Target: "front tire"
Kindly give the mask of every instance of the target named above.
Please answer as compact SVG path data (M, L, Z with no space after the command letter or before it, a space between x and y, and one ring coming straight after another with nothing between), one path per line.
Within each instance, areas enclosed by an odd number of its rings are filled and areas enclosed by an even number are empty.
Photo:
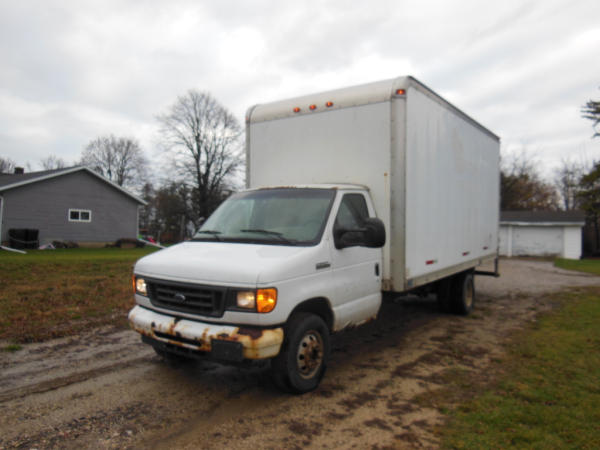
M325 373L330 350L329 331L327 326L321 317L310 313L297 313L291 317L285 329L285 339L280 352L272 361L273 375L276 383L280 388L296 394L301 394L314 390L319 384Z

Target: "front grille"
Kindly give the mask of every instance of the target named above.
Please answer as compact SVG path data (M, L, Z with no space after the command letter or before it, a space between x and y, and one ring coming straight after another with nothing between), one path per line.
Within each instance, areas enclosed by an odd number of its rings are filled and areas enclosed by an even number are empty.
M177 311L193 314L215 317L222 317L225 307L226 289L212 286L206 286L173 282L153 280L146 280L149 287L149 297L152 304L157 307Z

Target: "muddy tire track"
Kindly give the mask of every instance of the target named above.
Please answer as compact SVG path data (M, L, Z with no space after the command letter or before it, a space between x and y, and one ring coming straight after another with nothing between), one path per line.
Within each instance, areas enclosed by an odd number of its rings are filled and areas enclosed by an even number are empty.
M560 271L547 263L515 260L503 262L501 279L477 278L478 299L475 312L469 318L439 314L435 299L400 298L384 304L379 319L355 330L332 336L332 357L327 374L318 390L302 396L284 395L273 386L267 367L238 368L207 362L167 365L132 332L108 328L97 329L69 338L26 346L18 352L0 355L0 448L315 448L436 448L438 443L434 428L443 423L444 417L431 401L422 403L422 398L431 398L459 373L482 379L487 376L492 361L502 357L504 341L551 306L547 293L572 286L600 285L600 278Z

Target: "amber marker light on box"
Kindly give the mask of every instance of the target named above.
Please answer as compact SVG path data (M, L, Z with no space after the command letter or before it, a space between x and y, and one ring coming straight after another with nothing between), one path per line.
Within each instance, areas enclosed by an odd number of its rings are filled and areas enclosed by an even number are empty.
M293 112L296 113L298 113L302 110L298 107L294 107L296 108L293 108Z
M329 101L325 103L326 107L332 107L334 105L333 102Z
M396 95L405 95L406 93L407 92L403 89L397 89L396 91Z
M266 313L270 312L275 308L277 301L277 290L274 288L268 288L266 289L258 289L256 293L256 308L259 313Z
M311 104L309 107L310 110L316 110L317 108L318 107L314 104Z

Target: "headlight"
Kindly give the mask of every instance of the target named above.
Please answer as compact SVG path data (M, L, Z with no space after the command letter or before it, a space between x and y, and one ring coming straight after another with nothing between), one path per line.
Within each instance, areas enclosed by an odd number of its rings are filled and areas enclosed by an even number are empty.
M275 308L277 301L277 290L274 288L269 288L267 289L262 289L243 291L238 291L236 294L236 301L235 305L237 308L260 313L266 313L270 312Z
M136 277L135 280L135 287L136 293L141 294L139 295L147 296L147 286L146 281L142 278Z
M236 301L237 307L247 309L255 309L255 291L238 291Z

